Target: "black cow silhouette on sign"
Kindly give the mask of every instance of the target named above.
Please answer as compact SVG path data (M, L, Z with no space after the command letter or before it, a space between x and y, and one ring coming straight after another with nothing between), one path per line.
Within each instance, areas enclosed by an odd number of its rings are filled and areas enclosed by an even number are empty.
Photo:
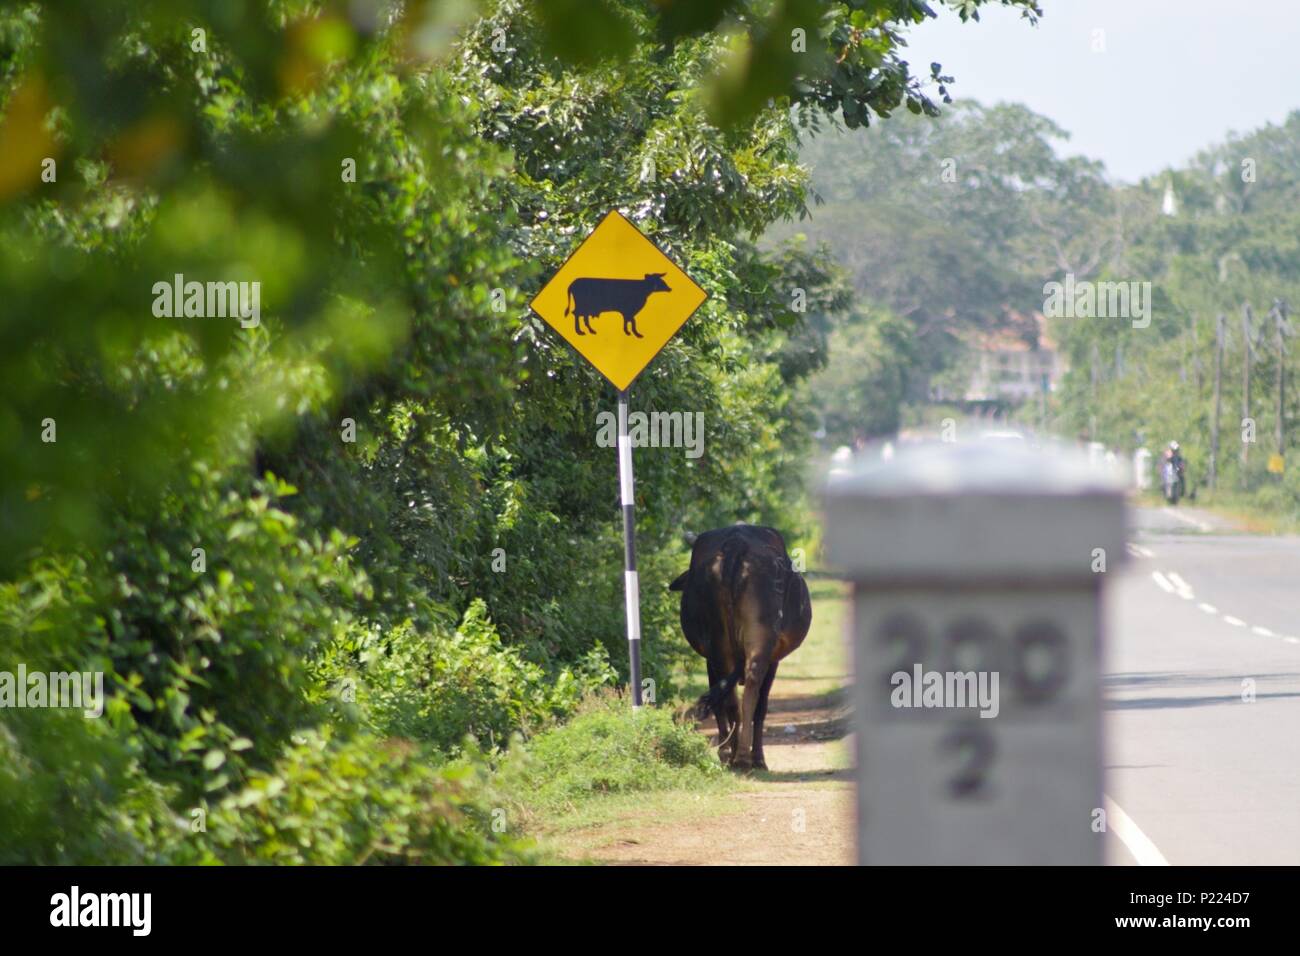
M635 317L643 309L651 293L672 291L663 279L665 273L648 273L641 279L578 278L568 286L568 298L571 302L577 336L585 334L579 322L585 324L587 332L597 334L590 320L605 312L619 312L623 318L625 335L643 338L636 326ZM569 315L571 309L567 299L564 316Z

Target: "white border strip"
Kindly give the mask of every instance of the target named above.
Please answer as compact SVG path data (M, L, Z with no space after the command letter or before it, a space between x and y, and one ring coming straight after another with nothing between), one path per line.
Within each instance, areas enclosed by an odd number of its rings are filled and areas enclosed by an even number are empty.
M620 491L621 502L623 506L634 504L634 492L630 437L626 435L619 435L617 441L618 446Z
M1170 866L1169 862L1150 839L1136 824L1108 795L1104 795L1104 802L1109 829L1117 836L1141 866Z
M639 579L637 570L625 571L625 600L628 635L628 641L637 641L641 640L639 606Z

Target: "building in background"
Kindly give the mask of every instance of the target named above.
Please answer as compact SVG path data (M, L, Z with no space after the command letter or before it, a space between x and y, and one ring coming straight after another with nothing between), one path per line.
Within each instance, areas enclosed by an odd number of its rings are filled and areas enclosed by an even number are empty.
M1009 313L1003 325L996 329L974 333L967 339L971 352L969 381L963 398L966 403L1000 411L1021 405L1030 400L1043 401L1057 386L1065 372L1065 365L1055 343L1047 333L1046 320L1040 312L1028 314Z

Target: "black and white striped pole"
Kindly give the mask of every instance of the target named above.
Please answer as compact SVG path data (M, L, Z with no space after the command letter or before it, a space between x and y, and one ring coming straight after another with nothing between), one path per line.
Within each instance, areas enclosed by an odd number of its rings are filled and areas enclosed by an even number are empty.
M632 704L634 711L642 705L640 646L639 582L636 566L632 456L628 428L628 390L621 390L618 401L618 454L620 487L623 517L625 553L625 601L627 636L630 662L630 680L632 688Z

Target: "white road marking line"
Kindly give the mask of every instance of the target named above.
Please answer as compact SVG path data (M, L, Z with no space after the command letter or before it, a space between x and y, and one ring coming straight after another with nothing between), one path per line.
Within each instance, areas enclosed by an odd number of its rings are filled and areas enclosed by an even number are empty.
M1300 644L1300 638L1289 636L1282 638L1286 642L1296 644Z
M1104 795L1104 803L1109 827L1127 848L1140 866L1169 866L1170 864L1156 846L1136 824L1108 795Z
M1175 573L1171 572L1167 575L1157 571L1152 573L1152 577L1156 584L1168 593L1174 593L1186 600L1194 600L1194 595L1189 585Z
M1127 547L1130 553L1137 557L1150 558L1154 557L1154 553L1149 549L1132 543L1128 543Z
M1152 572L1152 577L1155 582L1160 588L1168 593L1175 593L1175 589L1171 582L1160 572Z
M1166 507L1161 510L1169 516L1192 526L1203 532L1208 532L1212 530L1211 526L1202 520L1196 519L1181 513L1169 507Z
M1176 572L1171 571L1166 575L1158 571L1153 571L1152 577L1156 584L1167 593L1173 593L1186 600L1194 600L1194 595L1190 585ZM1247 626L1244 620L1224 613L1223 620L1228 624L1235 627ZM1252 632L1262 637L1274 637L1279 636L1267 628L1253 625ZM1205 613L1214 614L1218 613L1217 608L1203 601L1196 606ZM1282 639L1289 643L1300 643L1300 639L1292 637L1285 637Z

